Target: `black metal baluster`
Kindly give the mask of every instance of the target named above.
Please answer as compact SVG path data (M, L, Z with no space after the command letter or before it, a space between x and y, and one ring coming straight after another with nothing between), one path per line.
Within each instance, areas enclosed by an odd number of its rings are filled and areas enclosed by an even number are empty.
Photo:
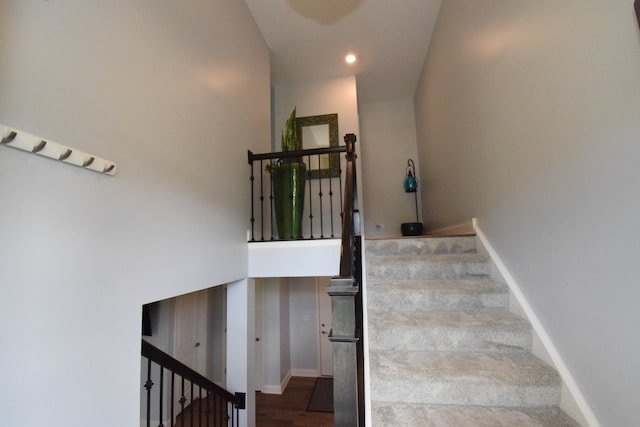
M175 399L175 372L172 371L171 380L171 397L170 401L171 407L170 409L171 413L171 418L170 423L172 426L175 422L175 413L174 409Z
M340 202L340 209L341 227L344 220L344 211L343 200L342 179L342 170L340 166L339 171L339 182L340 198L339 196Z
M164 369L161 365L160 368L159 390L159 427L164 427L163 422L163 404L164 382Z
M260 160L260 199L261 221L261 241L264 241L264 187L264 175L263 160Z
M194 426L194 399L193 401L194 393L194 385L192 381L190 381L190 427Z
M203 387L199 386L199 395L198 414L198 426L200 427L202 424L202 403L203 405L202 398L202 388Z
M216 403L218 410L218 417L217 421L218 425L222 426L225 425L225 424L223 420L225 416L225 410L223 407L223 401L222 397L218 396L217 399L217 403Z
M151 427L151 390L153 386L153 382L151 379L151 363L152 363L151 359L146 359L148 360L147 369L147 379L144 386L147 391L147 406L146 410L147 414L147 427Z
M214 426L216 423L216 416L217 412L216 401L218 397L217 394L215 394L213 400L213 414Z
M181 397L179 401L179 402L181 406L181 412L183 419L184 417L184 411L186 400L185 394L184 391L185 381L184 377L181 377Z
M226 403L226 399L225 399L221 397L219 402L220 406L220 419L221 425L227 425L228 423L229 416L228 415L228 409Z
M208 389L207 391L206 400L206 407L205 412L206 410L206 426L209 427L210 423L210 403L211 393Z
M290 181L289 186L290 192L289 196L290 204L292 207L294 203L294 182L293 163L289 163L289 171L290 169L289 177ZM287 239L291 238L295 239L298 237L294 235L295 229L294 224L294 220L292 220L296 217L295 210L292 209L291 213L292 217L288 219L290 228L287 235Z
M228 407L227 402L229 401L225 398L221 398L220 402L221 410L221 419L224 424L227 425L230 419Z
M274 235L275 226L274 221L274 206L273 185L273 177L271 172L270 175L269 185L270 191L270 211L271 233L271 239L269 240L275 240ZM273 166L273 160L270 160L270 165Z
M254 209L254 180L255 182L254 169L253 161L251 158L252 153L249 150L249 163L251 166L251 173L250 177L251 187L251 216L250 220L251 224L251 241L255 241L254 226L255 222Z
M319 200L320 222L320 238L324 238L323 212L323 203L322 180L323 180L319 170L318 178L319 190ZM318 165L320 165L320 155L318 155Z
M313 215L312 200L311 179L307 179L309 185L308 189L309 199L309 209L310 231L310 239L314 239L313 230ZM308 160L309 166L308 177L310 177L311 161L311 155L308 155Z
M332 183L333 179L330 175L329 180L329 191L330 211L330 216L331 234L331 238L335 237L334 234L334 220L333 215L334 217L333 206L333 196L334 194L332 188Z

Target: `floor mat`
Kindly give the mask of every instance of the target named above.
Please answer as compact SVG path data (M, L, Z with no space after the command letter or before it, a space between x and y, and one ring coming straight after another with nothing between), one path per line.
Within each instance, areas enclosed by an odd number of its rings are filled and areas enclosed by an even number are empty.
M334 412L333 403L333 378L321 377L317 379L307 406L307 411L314 412Z

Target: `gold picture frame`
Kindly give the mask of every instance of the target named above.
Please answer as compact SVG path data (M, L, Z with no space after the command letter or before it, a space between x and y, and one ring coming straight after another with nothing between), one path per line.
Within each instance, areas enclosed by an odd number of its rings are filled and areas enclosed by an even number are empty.
M296 118L297 135L301 143L302 149L311 149L320 148L337 147L339 142L338 119L338 114L329 114ZM333 153L331 154L324 154L303 159L304 162L308 162L307 169L307 177L311 179L328 178L340 177L340 162L339 153Z

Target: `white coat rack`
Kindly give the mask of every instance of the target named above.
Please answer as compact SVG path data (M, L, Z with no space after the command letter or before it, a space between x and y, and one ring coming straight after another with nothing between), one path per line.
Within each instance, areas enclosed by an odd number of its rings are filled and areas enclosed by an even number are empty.
M4 145L16 148L80 167L112 176L116 174L116 163L85 152L51 141L32 135L26 132L14 129L0 124L0 145Z

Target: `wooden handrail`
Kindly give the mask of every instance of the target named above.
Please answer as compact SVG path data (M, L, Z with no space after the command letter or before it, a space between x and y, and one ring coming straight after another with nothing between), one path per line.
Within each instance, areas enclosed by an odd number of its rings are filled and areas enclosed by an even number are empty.
M244 409L244 402L241 401L241 397L231 393L197 372L151 344L143 339L142 342L142 349L141 354L148 359L175 373L196 385L200 386L204 389L210 391L223 397L224 399L240 409Z
M357 137L353 134L347 134L344 138L347 148L347 160L345 177L344 207L339 276L332 278L326 289L332 300L332 327L329 338L334 348L334 417L335 425L360 427L364 426L364 367L363 346L361 337L362 325L361 261L360 254L360 223L357 190L355 141Z
M345 146L336 146L332 147L328 147L313 149L309 149L293 151L277 152L255 154L248 149L248 163L251 164L257 160L292 158L298 158L313 155L330 154L343 152L347 152L349 149Z
M355 146L356 138L355 134L346 134L344 138L346 145L347 159L345 175L344 212L342 231L342 235L340 265L340 277L353 277L353 238L356 231L356 215L358 214L356 181Z

